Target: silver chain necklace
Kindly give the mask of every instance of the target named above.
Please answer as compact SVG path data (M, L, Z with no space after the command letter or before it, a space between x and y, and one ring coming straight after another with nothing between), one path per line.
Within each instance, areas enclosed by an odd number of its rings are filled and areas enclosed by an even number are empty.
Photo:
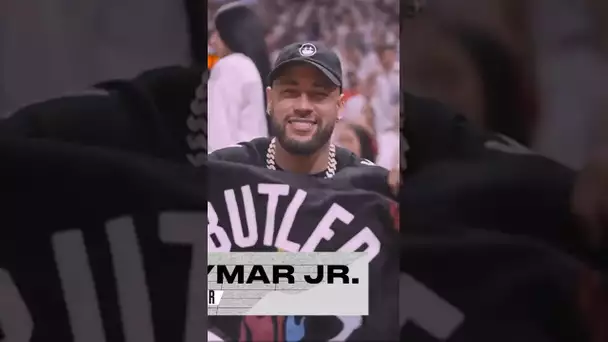
M335 158L336 153L336 149L334 144L330 144L329 149L329 153L328 164L327 169L325 173L325 179L329 179L333 178L336 172L337 165L336 156ZM271 170L276 170L275 153L276 155L276 138L272 138L272 139L267 150L266 157L266 167Z

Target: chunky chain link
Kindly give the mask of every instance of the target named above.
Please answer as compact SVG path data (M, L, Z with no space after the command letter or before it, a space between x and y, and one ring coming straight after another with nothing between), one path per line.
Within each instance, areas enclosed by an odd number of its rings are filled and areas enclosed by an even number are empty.
M328 167L325 174L325 178L328 179L333 178L336 172L337 167L336 152L336 148L334 144L330 144L329 149ZM276 138L272 138L272 139L267 150L266 157L266 165L268 169L272 170L276 170L276 164L275 160L276 150Z

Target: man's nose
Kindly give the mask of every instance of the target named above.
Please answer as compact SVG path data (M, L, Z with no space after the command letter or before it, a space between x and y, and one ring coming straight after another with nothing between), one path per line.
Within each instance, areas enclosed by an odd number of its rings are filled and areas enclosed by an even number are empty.
M306 114L312 112L313 110L312 102L310 100L307 94L303 93L297 100L295 104L295 111L301 113Z

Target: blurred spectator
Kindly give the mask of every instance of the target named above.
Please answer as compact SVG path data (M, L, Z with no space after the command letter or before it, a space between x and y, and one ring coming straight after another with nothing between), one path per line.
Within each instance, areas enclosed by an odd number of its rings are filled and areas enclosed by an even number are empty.
M219 9L214 19L215 29L209 39L209 44L220 59L213 65L208 85L208 108L209 112L208 121L208 148L209 152L255 138L268 135L268 124L265 112L266 108L265 99L265 80L270 71L270 63L264 36L265 30L259 17L249 8L240 4L228 4Z
M358 94L359 81L355 73L351 72L349 72L344 79L346 84L346 82L352 86L348 88L343 90L344 97L343 99L346 103L351 98Z
M351 151L360 157L372 161L376 159L377 153L377 148L374 136L369 130L362 126L346 120L341 120L336 126L333 139L335 144Z
M343 74L344 86L345 89L351 89L353 85L348 83L349 79L345 76L350 73L354 74L360 79L364 77L361 72L362 68L363 52L361 47L359 38L356 34L352 34L345 39L343 44L339 44L335 49L337 54L341 61Z
M342 111L342 117L351 120L357 120L361 118L367 123L367 125L375 131L374 118L374 113L385 110L383 103L379 102L374 96L376 89L376 74L372 74L360 81L357 78L355 91L353 93L345 102L344 108Z
M367 67L377 74L376 81L377 85L376 94L384 104L390 106L391 108L389 113L385 113L385 115L390 116L390 121L394 120L393 116L398 112L399 95L400 87L399 65L398 61L397 49L395 45L381 43L376 50L376 54L371 55L375 57L375 61L368 59L370 65Z
M471 58L483 85L483 107L485 127L504 134L526 145L530 145L533 141L536 128L537 114L532 90L527 84L526 76L522 67L517 59L501 42L485 33L475 29L461 28L454 31L457 39Z

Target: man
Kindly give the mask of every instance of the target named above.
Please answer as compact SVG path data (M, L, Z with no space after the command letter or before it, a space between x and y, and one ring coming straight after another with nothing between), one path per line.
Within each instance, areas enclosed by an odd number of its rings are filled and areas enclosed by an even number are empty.
M295 43L287 46L280 51L268 79L269 86L266 91L268 105L267 112L270 117L272 131L276 133L276 138L259 138L210 153L210 160L218 160L234 162L310 176L322 179L344 178L339 175L348 168L361 168L374 175L374 178L383 179L378 190L390 195L390 190L387 185L388 173L368 160L358 158L354 153L334 145L330 141L335 126L339 119L338 113L343 106L342 81L342 70L339 58L332 50L320 43ZM267 317L267 322L298 321L307 332L307 339L326 339L333 337L322 332L339 331L341 318L331 317L308 317L304 318ZM231 337L243 340L250 336L254 336L254 340L264 340L271 337L264 334L264 327L261 319L256 323L250 323L251 318L218 318L210 320L227 333L237 331L240 323L240 335ZM338 238L327 241L328 250L336 250L340 248L336 241L349 240L351 234L356 234L362 230L350 226L348 231L335 230L334 234ZM293 229L289 237L300 246L306 246L306 242L313 232ZM279 249L291 252L303 251L288 243L288 247ZM297 216L300 223L307 218ZM314 335L310 335L314 330L318 330ZM281 335L276 341L283 340ZM352 329L359 329L357 324ZM290 340L288 334L285 340Z
M274 170L281 170L323 178L333 178L335 174L349 167L364 167L381 177L387 178L388 174L381 168L373 165L371 161L356 157L352 152L334 145L329 141L339 118L338 112L343 108L342 77L342 68L338 56L323 43L295 43L287 46L279 52L275 65L269 76L269 86L266 91L268 105L267 112L271 119L271 126L277 137L271 138L260 138L210 153L210 159L236 162L259 166Z

